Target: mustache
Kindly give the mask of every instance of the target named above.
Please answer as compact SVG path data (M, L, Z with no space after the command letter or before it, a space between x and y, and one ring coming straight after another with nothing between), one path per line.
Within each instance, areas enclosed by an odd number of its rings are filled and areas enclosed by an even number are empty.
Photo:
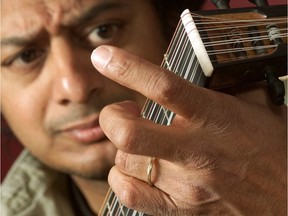
M86 105L88 104L82 105L78 104L78 105L71 106L69 109L65 109L65 113L59 116L50 119L46 122L45 127L47 130L49 134L53 135L58 133L61 128L65 127L65 126L74 122L80 121L92 115L99 115L101 110L108 104Z
M52 135L61 131L61 129L70 124L81 121L82 119L89 118L89 116L94 115L98 117L99 117L100 111L107 105L122 101L129 100L134 100L135 102L135 97L129 93L125 93L123 94L117 94L112 96L108 98L104 98L99 96L95 96L90 102L81 104L71 104L63 108L62 113L57 115L58 116L48 116L45 121L44 126L48 133Z

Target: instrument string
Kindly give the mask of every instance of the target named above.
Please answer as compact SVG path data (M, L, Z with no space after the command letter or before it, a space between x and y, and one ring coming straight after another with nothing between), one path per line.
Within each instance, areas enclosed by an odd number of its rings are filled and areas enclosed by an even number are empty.
M248 46L241 48L237 48L233 47L224 49L219 48L212 50L214 51L207 51L208 55L215 55L222 54L227 53L225 54L232 53L230 54L236 53L240 51L254 51L260 49L260 48L265 49L273 48L275 49L279 46L275 45L271 44L272 45L254 46L253 45L246 47ZM231 40L227 42L218 43L212 44L206 46L206 43L205 46L206 48L210 46L212 46L215 48L215 45L219 46L222 45L230 45L234 43L242 42L255 42L252 40L253 41L249 40L235 39L236 40ZM287 34L284 35L287 36Z
M209 33L210 36L208 37L202 37L202 39L215 39L215 38L227 35L229 33L228 30L239 30L243 35L247 35L251 33L251 32L261 34L267 34L268 31L263 30L253 31L243 31L238 25L236 29L235 26L226 26L225 28L221 28L226 30L225 32L217 33ZM284 34L288 35L287 34L287 28L277 28L279 32L284 31L285 33ZM212 29L207 29L206 33L207 32L210 30L212 31L221 30L218 28L210 28ZM250 25L252 26L247 26L248 28L253 26L254 28L254 25ZM203 30L199 32L204 32L204 30Z
M228 50L228 53L232 53L241 51L245 50L246 51L250 51L254 50L258 48L259 49L260 47L259 47L249 47L244 49L242 48L235 48L225 49L221 49L217 50L217 52L212 51L208 51L206 52L210 55L220 54L227 53ZM264 47L266 48L275 48L278 46L276 45L270 45L268 46L268 45ZM262 47L261 45L261 49Z
M274 25L279 26L277 25L286 24L287 26L287 19L285 18L272 18L260 20L261 19L249 20L234 20L215 18L210 17L206 17L192 13L190 14L196 19L195 24L198 25L197 29L199 33L203 32L226 30L228 29L237 27L237 29L253 27L257 27L261 26L265 28L270 25ZM211 39L211 36L215 36L213 33L209 33L209 37L207 38ZM259 33L263 33L263 31L255 30L253 32ZM243 23L247 23L250 25L239 25ZM201 18L201 21L197 21L200 20L196 18ZM287 31L287 27L286 29L282 29L282 30ZM203 25L208 25L204 27L203 26ZM219 35L218 31L216 37L217 35ZM204 38L202 37L202 39L206 39Z
M197 23L196 21L195 24L220 24L224 22L226 23L224 24L230 23L234 24L241 23L254 23L252 24L259 23L271 22L273 23L278 22L285 23L287 22L287 18L285 17L281 18L281 17L272 18L262 19L234 19L220 18L214 17L204 16L197 14L193 13L189 13L195 18L197 18L201 19L201 22ZM203 21L204 19L206 22L206 23Z
M198 32L207 32L206 36L201 37L203 41L205 48L213 47L213 51L207 51L208 55L213 55L224 54L231 53L229 54L237 53L240 51L256 51L260 49L276 49L277 45L270 44L270 42L259 46L253 45L258 41L271 40L274 38L287 38L287 27L275 28L270 32L266 29L268 25L272 25L277 27L284 23L287 24L287 20L283 18L274 18L263 20L231 20L216 18L206 17L192 13L191 13L196 19L195 24L198 24L197 28ZM236 49L233 45L238 43L245 43L245 46ZM235 60L243 57L243 56L238 58L237 56L228 58L225 60ZM259 31L256 27L262 26L265 30L261 29ZM249 27L253 27L255 29L248 31ZM247 23L250 25L240 25L243 23ZM196 18L202 18L201 22ZM206 23L209 26L203 27ZM251 34L258 35L256 36L251 36ZM226 45L226 49L222 47ZM208 43L206 39L209 39Z
M241 31L241 36L249 36L249 37L242 37L242 39L244 39L248 42L250 42L254 40L255 39L261 39L266 40L264 39L269 39L269 36L267 35L260 35L256 37L257 36L250 37L249 35L249 34L253 33L264 34L268 32L266 31L250 31L252 32L246 31ZM209 39L220 39L219 42L225 43L223 42L230 42L234 40L226 39L225 38L226 36L227 38L227 34L223 33L221 33L216 36L211 36ZM284 37L286 36L287 38L287 32L285 33L282 31L287 31L287 28L279 28L279 32L280 32L279 36ZM209 44L217 45L217 43L219 41L212 41L210 42L204 42L205 45L211 45ZM208 38L209 37L203 37L203 39L208 39ZM223 39L222 41L220 40ZM224 39L223 38L224 36Z
M237 26L238 29L244 28L248 28L252 26L258 27L262 27L266 28L266 26L273 25L278 25L276 26L283 24L285 24L285 22L281 22L276 23L268 23L268 25L258 24L247 25L243 26L242 24L242 26L238 25L230 25L225 24L224 28L223 26L219 27L215 26L212 28L213 27L207 28L206 29L202 27L198 28L198 30L200 33L206 31L204 32L215 31L226 30L231 28L235 28L235 26ZM260 30L254 31L257 33L261 33L261 31ZM213 33L208 33L213 36L214 36ZM288 30L286 29L288 28L284 29L282 30Z

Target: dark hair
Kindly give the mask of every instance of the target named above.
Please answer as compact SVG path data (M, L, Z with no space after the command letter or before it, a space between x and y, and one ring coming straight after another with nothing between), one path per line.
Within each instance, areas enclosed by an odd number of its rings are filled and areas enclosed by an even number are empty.
M201 6L204 1L202 0L151 0L155 7L158 14L163 27L163 33L167 40L170 40L176 28L178 21L179 23L181 13L186 9L188 8L192 11L199 10Z

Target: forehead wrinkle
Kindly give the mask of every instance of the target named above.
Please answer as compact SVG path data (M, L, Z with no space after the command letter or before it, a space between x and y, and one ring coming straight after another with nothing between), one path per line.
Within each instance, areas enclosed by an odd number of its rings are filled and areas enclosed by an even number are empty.
M77 0L67 0L63 1L55 0L37 0L32 3L28 5L33 9L27 11L31 12L32 10L32 14L26 14L28 18L20 19L20 18L16 19L19 23L19 20L23 20L22 29L28 30L32 27L41 25L42 29L46 29L46 31L52 34L57 34L61 28L65 24L63 23L68 23L72 16L74 17L75 11L79 13L78 11L81 6L81 1ZM23 23L26 22L25 25L28 27L24 27Z
M83 13L88 12L90 7L90 9L98 5L105 4L119 3L128 0L99 0L95 1L95 0L86 1L85 5L84 4L85 1L81 0L69 0L62 1L59 1L59 4L54 4L54 2L58 2L58 0L41 0L45 3L46 10L49 15L50 19L49 20L60 24L60 21L63 26L68 26L72 24L79 19Z
M36 1L30 2L24 6L20 4L19 6L14 4L8 5L6 12L3 18L1 34L1 39L6 38L15 37L19 38L23 37L25 40L29 40L29 38L33 39L33 37L43 31L45 27L44 24L45 20L49 20L50 18L49 14L48 14L44 4L42 0L38 0Z
M62 4L55 7L54 9L55 5L51 0L47 2L47 0L41 0L45 3L46 11L49 15L47 20L45 20L45 24L49 27L51 31L56 32L62 27L72 26L81 24L86 22L92 17L96 17L99 12L111 8L118 8L122 6L127 5L128 0L101 0L95 1L91 0L84 8L82 0L67 0L64 5Z
M62 27L72 26L78 24L83 14L87 13L89 10L89 8L102 4L108 4L114 2L121 2L124 0L100 0L96 1L94 0L86 1L87 5L86 4L84 8L84 1L82 0L67 0L63 1L55 0L38 0L42 2L43 7L45 11L41 12L44 14L45 13L46 15L43 20L44 25L48 28L50 32L52 32L56 34Z
M56 5L52 3L55 1L51 0L49 3L45 0L43 0L40 2L42 10L38 10L40 11L40 15L42 18L42 20L43 24L48 31L55 34L56 33L59 31L61 24L62 17L65 10L62 6L54 6Z

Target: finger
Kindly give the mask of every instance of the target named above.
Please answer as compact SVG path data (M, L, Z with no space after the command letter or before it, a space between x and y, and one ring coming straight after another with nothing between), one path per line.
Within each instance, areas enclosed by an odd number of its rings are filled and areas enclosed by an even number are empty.
M154 65L146 61L117 48L109 46L100 46L94 50L91 56L92 63L97 70L105 76L127 87L137 91L172 111L182 116L186 116L190 117L196 111L201 112L205 109L203 108L213 106L210 101L215 97L209 90L195 86L183 79L173 73L169 72L163 68Z
M126 175L120 172L117 167L113 167L110 171L108 178L108 181L112 189L122 204L131 209L134 209L152 215L168 215L163 212L169 209L167 206L170 205L171 201L167 195L163 192L155 187L151 187L144 182L135 178Z
M115 164L119 170L123 173L127 175L132 176L145 182L148 183L148 167L149 165L153 166L151 168L150 183L157 186L158 185L164 185L158 177L161 176L161 178L167 179L169 179L164 177L170 177L175 172L169 172L173 167L170 162L170 167L166 165L165 164L166 161L165 161L158 159L152 160L152 157L151 157L136 155L129 154L121 151L118 151L116 156L115 159ZM167 167L167 169L162 169L163 167Z
M122 103L112 104L105 107L100 113L99 120L100 125L106 135L117 148L128 153L147 156L151 156L164 159L171 161L176 161L186 157L184 157L187 153L183 147L183 143L187 142L183 134L183 129L175 127L172 125L168 127L156 124L137 115L132 114L132 112L127 111L127 107L132 106L132 102L128 105L129 102L125 102L123 107ZM197 142L193 143L189 142L189 150L196 152L199 147L202 148ZM195 140L200 139L199 135L195 133ZM189 128L190 134L193 134L193 129Z
M115 165L119 171L126 175L134 177L145 182L149 185L152 185L157 187L163 191L168 191L173 190L171 185L174 185L178 178L181 179L180 176L182 177L187 173L179 173L182 168L175 163L172 163L168 161L156 158L137 155L128 154L122 151L118 151L115 160ZM150 175L148 172L149 166L151 169ZM175 176L175 173L178 173L178 176ZM195 174L195 179L198 178ZM192 176L192 174L189 175Z
M192 189L186 186L182 185L180 180L180 187L176 190L172 187L179 184L173 184L168 188L173 188L172 190L163 190L156 187L151 187L145 182L133 177L123 174L115 165L110 171L108 178L108 181L112 189L122 204L131 209L135 209L141 212L144 212L151 215L197 215L201 213L206 215L216 210L214 205L219 199L218 195L213 195L208 191L203 188L195 187L197 188ZM188 191L183 191L183 188L190 190Z

